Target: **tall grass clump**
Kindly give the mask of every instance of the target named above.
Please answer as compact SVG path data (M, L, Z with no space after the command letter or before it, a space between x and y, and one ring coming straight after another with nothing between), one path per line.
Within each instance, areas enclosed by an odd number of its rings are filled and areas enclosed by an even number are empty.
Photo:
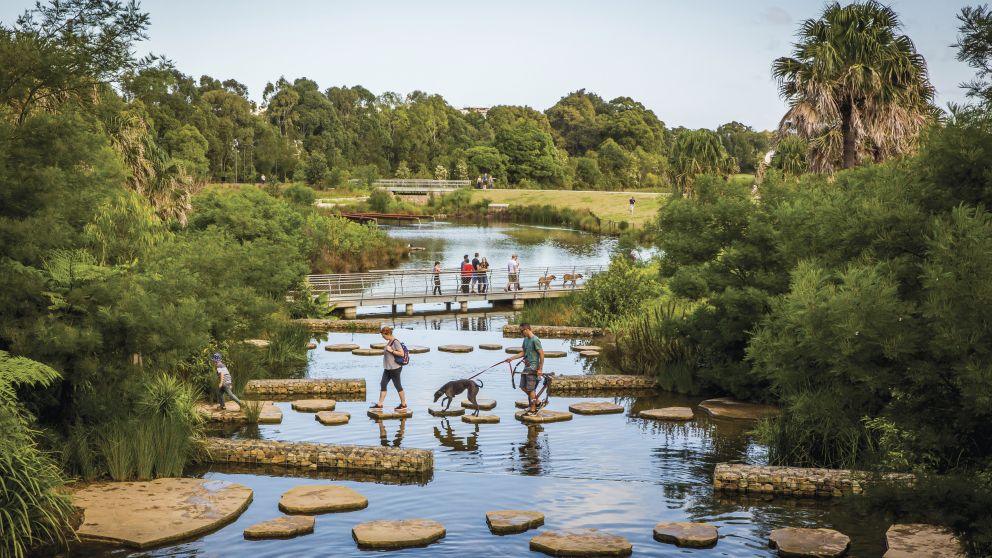
M78 423L69 428L68 435L62 445L62 449L60 453L60 462L63 469L70 475L78 477L86 481L91 481L101 476L103 472L100 466L98 455L95 450L91 430Z
M278 326L272 333L267 355L267 365L281 373L290 373L302 371L306 367L308 360L306 346L312 335L307 327L297 323L286 323Z
M128 481L133 479L135 475L135 452L133 431L135 430L134 422L126 423L115 422L108 425L100 437L99 448L106 464L107 470L112 480L117 481Z
M529 303L519 312L516 318L515 322L558 326L576 326L581 325L581 313L577 300L574 295L564 297L538 300Z
M263 404L263 402L258 400L244 400L241 409L245 416L248 423L251 424L258 424Z
M614 347L608 347L603 353L604 363L628 374L643 374L655 376L661 389L685 393L699 393L702 383L695 373L698 368L699 355L695 344L681 332L680 327L690 309L686 304L673 300L667 300L648 310L643 314L625 322L624 327L616 327L616 342Z
M195 404L198 397L198 391L188 384L168 375L161 375L150 381L138 401L139 417L155 430L157 441L155 448L154 473L156 477L180 476L188 461L194 457L199 447L199 441L202 436L202 420L195 410Z

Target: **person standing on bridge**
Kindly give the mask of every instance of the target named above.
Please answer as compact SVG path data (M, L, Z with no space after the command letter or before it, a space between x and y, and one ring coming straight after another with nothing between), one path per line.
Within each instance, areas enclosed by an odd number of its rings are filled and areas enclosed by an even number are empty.
M473 268L473 274L471 282L471 292L478 292L479 277L478 270L480 263L479 254L477 251L471 261Z
M433 280L434 286L432 294L437 295L441 295L441 273L442 269L439 261L435 261L433 269Z
M477 177L476 185L476 189L482 189L482 185L483 183L481 175Z
M488 289L488 274L490 266L487 260L484 256L481 260L477 269L478 283L478 292L481 294L485 294Z
M469 260L469 256L467 254L463 256L463 261L461 265L461 288L464 295L469 293L470 284L474 276L475 268Z
M520 264L517 255L513 254L507 265L508 281L505 291L509 292L516 288L516 290L520 290L519 275Z

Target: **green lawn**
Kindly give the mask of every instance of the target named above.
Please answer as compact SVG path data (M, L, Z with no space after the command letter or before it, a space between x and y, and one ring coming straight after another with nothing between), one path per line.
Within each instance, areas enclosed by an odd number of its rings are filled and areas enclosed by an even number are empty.
M571 191L567 190L497 190L472 190L473 201L488 198L493 203L505 203L513 205L549 205L580 210L588 209L603 220L626 221L636 226L640 226L655 218L659 209L668 197L668 194L644 192ZM635 211L633 215L628 214L628 200L632 197L636 198Z

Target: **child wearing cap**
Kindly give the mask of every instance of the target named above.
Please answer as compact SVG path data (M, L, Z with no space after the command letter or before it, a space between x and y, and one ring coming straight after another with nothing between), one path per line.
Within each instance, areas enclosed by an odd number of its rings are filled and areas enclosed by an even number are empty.
M241 406L243 402L232 392L232 384L231 375L228 369L224 364L220 353L215 353L211 356L211 360L217 370L219 383L218 384L218 392L219 410L226 410L224 398L225 394Z

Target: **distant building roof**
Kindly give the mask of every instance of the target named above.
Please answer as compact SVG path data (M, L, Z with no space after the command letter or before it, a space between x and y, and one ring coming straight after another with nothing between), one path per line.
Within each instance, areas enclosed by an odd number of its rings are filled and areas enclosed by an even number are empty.
M490 107L462 107L459 111L463 114L467 114L471 113L480 114L485 117L487 114Z

